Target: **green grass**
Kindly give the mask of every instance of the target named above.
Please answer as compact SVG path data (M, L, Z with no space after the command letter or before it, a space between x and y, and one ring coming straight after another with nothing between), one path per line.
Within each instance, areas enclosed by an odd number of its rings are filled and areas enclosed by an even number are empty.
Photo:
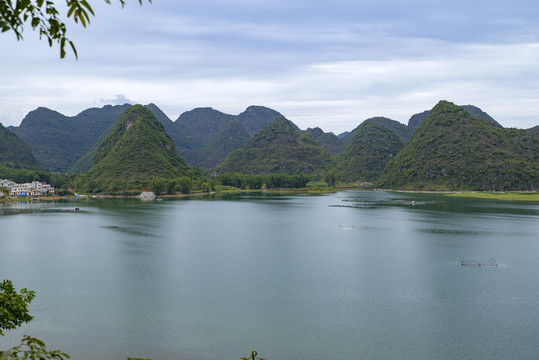
M328 186L326 182L322 180L316 180L314 181L309 181L306 186L309 188L316 187L326 187Z
M534 201L539 202L539 192L461 192L457 193L453 193L447 194L444 196L457 197L475 198L488 199L498 200L517 201Z

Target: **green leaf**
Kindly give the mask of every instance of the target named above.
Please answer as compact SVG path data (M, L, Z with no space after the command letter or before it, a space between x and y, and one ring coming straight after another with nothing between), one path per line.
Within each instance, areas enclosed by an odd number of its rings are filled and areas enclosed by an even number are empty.
M60 42L60 56L62 59L65 58L66 53L65 49L65 45L66 39L67 38L63 37Z
M71 45L72 50L74 53L76 59L78 59L78 56L77 51L73 42L71 41L69 41L70 47Z
M72 16L73 12L77 9L76 8L75 6L71 6L68 11L67 16L68 18Z
M81 0L81 4L94 16L95 16L94 12L92 8L86 0Z

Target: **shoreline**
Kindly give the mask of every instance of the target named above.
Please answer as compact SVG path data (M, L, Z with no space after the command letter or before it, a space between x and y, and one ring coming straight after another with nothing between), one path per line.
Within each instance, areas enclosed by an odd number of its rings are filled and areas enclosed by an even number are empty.
M477 191L469 190L471 191L463 190L442 190L438 191L428 190L422 191L404 190L375 189L378 191L383 191L403 193L433 194L438 194L443 196L459 198L468 198L497 200L510 201L516 201L539 202L539 191Z
M417 194L436 194L449 197L516 201L539 202L539 191L511 191L503 192L495 191L491 192L481 191L460 191L442 190L438 191L430 190L423 191L419 190L406 190L384 189L344 186L345 187L290 189L234 189L220 190L209 192L199 192L187 194L178 193L170 195L168 194L156 195L156 198L172 198L201 197L226 194L251 193L299 194L328 194L348 190L384 191L389 192ZM25 199L17 198L0 198L0 203L5 202L32 202L47 201L70 200L107 199L139 199L138 195L91 194L78 197L72 196L54 196L34 197Z

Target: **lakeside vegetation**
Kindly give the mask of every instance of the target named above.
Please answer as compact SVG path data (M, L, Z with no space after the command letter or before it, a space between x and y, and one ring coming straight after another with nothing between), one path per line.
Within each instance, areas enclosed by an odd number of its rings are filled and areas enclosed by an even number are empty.
M455 193L445 194L445 196L452 197L473 198L486 199L496 200L517 201L526 201L539 202L539 192L501 192L503 193L495 192L461 192Z

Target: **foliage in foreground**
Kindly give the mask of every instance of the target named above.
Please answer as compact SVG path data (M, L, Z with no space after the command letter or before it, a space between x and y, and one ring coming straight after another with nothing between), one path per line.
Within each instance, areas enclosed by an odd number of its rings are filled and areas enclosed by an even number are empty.
M60 17L60 13L54 1L32 0L18 0L14 1L0 0L0 31L5 32L10 30L14 32L18 40L23 40L22 35L25 23L29 22L33 30L39 31L40 38L45 37L52 48L54 42L60 45L60 57L64 58L66 54L65 47L68 43L77 58L77 52L74 43L67 38L67 26ZM66 0L67 10L67 18L72 18L76 23L80 23L84 28L90 21L90 15L94 16L94 11L87 1L83 0ZM125 4L125 0L119 0L123 7ZM104 0L106 3L111 4L111 0ZM138 2L142 5L142 0Z
M28 306L35 296L35 292L24 288L18 293L10 280L4 280L0 285L0 335L4 335L3 330L11 330L16 328L24 323L27 323L34 318L29 313Z
M266 360L264 359L256 356L259 354L254 350L251 352L251 355L247 357L242 357L239 359L237 360L257 360L255 359L262 360Z
M29 359L33 360L37 359L41 360L50 359L70 359L69 355L59 350L55 350L51 351L47 350L44 342L36 338L26 335L25 335L20 344L6 351L0 351L0 360L9 359Z
M4 335L3 330L11 330L34 319L29 313L29 305L35 296L35 292L24 288L18 293L10 280L4 280L0 285L0 336ZM24 335L20 344L10 349L4 350L0 350L0 360L28 359L29 360L43 360L52 359L63 360L68 359L71 357L60 350L47 350L46 346L44 342L28 335ZM250 357L243 357L239 360L266 360L258 357L257 351L252 351ZM149 360L151 359L133 358L128 358L128 360Z
M35 292L24 288L18 293L10 280L4 280L0 285L0 335L4 335L3 330L12 330L34 319L29 313L29 305L35 296ZM25 335L19 345L7 350L0 350L0 360L9 359L37 359L41 360L50 359L68 359L70 356L60 350L48 351L44 342L31 336Z

